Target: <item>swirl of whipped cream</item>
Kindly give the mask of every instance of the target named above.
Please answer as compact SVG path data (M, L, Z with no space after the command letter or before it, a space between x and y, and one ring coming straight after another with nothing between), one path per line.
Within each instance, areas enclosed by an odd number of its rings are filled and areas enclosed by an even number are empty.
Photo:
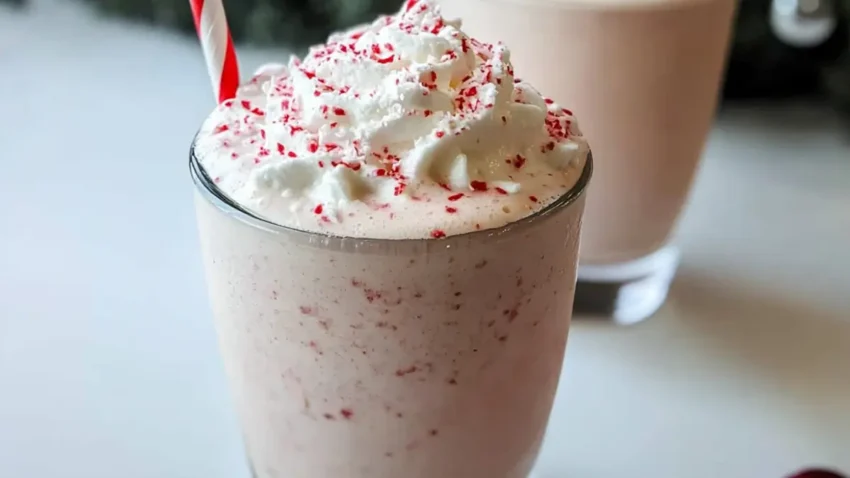
M493 192L517 195L523 188L523 170L563 171L584 160L589 150L571 112L542 97L533 87L515 78L508 50L502 45L484 44L466 36L458 23L445 20L431 0L410 0L397 15L378 18L374 23L331 36L326 44L312 48L303 60L292 58L287 65L269 64L239 90L235 99L222 103L207 120L196 142L202 164L223 190L242 203L258 209L288 197L290 211L314 210L327 222L339 222L347 205L353 202L393 203L413 199L435 188L469 194Z

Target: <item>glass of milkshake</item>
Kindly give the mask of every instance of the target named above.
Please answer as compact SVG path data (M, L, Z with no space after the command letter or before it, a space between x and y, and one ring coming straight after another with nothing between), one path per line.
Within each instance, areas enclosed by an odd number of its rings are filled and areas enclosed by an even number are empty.
M341 34L286 65L268 65L212 113L195 138L190 161L206 276L221 350L242 427L252 473L256 478L526 478L531 470L544 435L563 360L573 301L584 192L592 171L589 149L571 113L514 76L507 48L472 40L446 19L430 1L408 1L400 13Z
M575 313L597 313L621 323L639 322L653 313L663 304L678 262L678 251L670 243L677 219L685 203L716 108L736 0L453 0L444 2L446 17L462 19L464 31L485 41L502 40L514 53L516 73L559 101L570 105L582 119L582 128L594 147L595 173L583 227Z

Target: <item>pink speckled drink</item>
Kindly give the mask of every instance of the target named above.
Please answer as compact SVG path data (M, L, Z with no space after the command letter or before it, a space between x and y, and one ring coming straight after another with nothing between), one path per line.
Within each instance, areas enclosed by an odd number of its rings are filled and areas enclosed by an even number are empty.
M525 478L532 468L544 434L558 380L567 339L575 281L579 230L586 184L591 164L575 188L539 214L500 229L459 235L439 240L370 240L329 237L287 229L258 220L209 193L210 183L198 182L197 211L209 289L222 352L241 419L253 474L259 478Z
M400 14L334 37L288 65L267 65L209 116L195 139L190 165L197 188L197 214L213 314L255 478L526 478L535 461L546 427L566 345L575 285L579 234L586 187L592 170L588 147L571 112L513 76L508 49L471 40L426 0L409 0Z

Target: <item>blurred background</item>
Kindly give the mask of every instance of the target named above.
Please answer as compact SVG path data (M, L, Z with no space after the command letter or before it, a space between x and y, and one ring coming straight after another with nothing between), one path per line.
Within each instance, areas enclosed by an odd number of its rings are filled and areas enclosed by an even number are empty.
M836 107L850 111L850 0L747 0L740 3L724 93L726 100L743 100L757 98L784 98L802 95L825 95ZM399 2L395 0L230 0L225 2L233 35L240 43L258 46L281 45L300 51L313 44L322 42L328 33L371 20L375 15L396 12ZM194 34L189 2L179 0L79 0L106 15L118 16L178 30L190 35ZM771 14L778 11L794 11L799 4L801 12L789 16L804 17L807 10L813 12L808 25L784 28L771 20ZM19 7L36 0L0 0Z
M0 165L0 439L0 478L231 478L248 476L213 332L201 270L186 158L193 133L214 104L187 0L0 0ZM666 304L647 322L628 329L580 318L575 321L551 426L540 461L540 477L781 478L807 467L821 466L850 473L850 33L850 1L744 0L739 6L722 94L722 106L711 128L694 187L676 233L683 259ZM397 9L397 0L226 0L243 73L322 41L327 33Z

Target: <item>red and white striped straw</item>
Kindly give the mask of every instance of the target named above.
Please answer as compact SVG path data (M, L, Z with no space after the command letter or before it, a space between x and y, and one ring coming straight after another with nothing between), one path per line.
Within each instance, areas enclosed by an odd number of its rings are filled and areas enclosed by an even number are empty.
M215 96L220 103L235 96L240 81L237 61L229 28L227 24L224 7L221 0L189 0L193 14L195 24L205 57L208 71L213 87Z

